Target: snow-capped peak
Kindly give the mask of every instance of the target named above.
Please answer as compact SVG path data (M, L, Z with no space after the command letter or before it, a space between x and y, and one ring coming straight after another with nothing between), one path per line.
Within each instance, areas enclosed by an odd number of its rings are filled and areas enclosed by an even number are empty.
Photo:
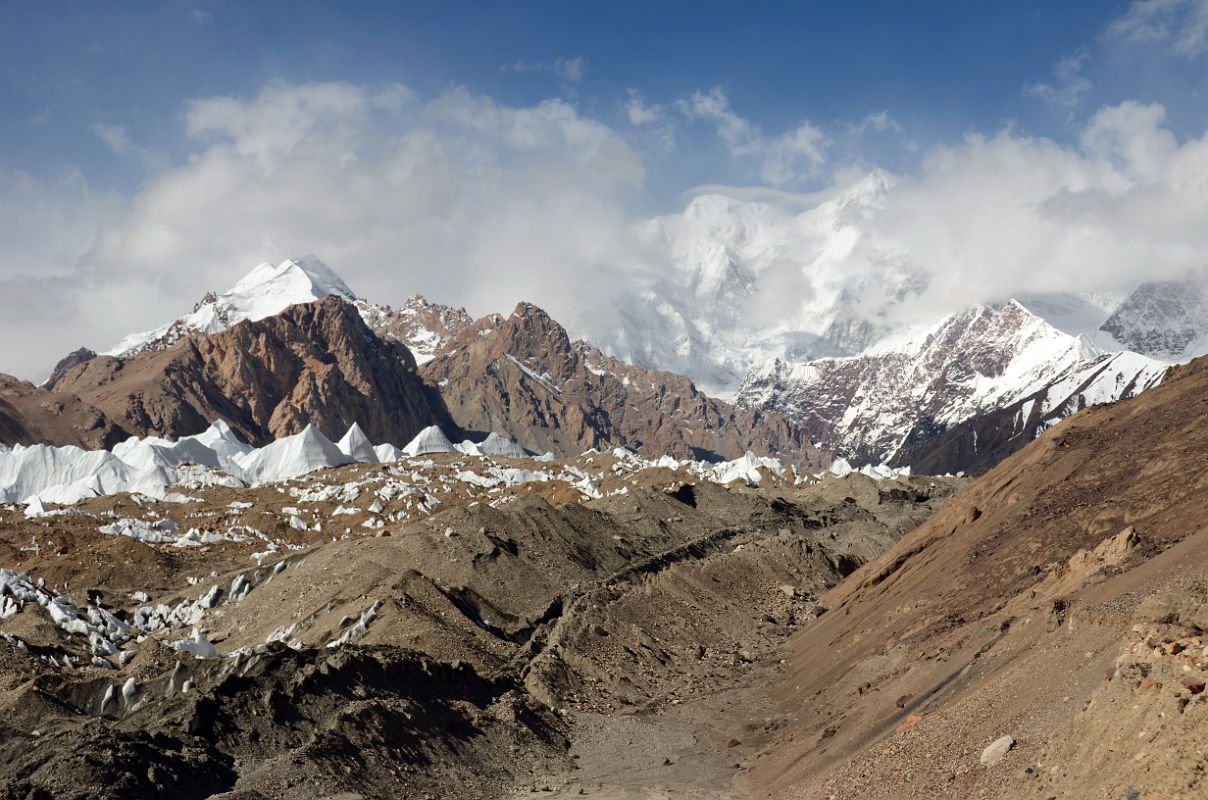
M284 299L292 303L309 301L336 294L352 301L357 297L342 279L316 256L309 255L296 259L289 259L276 266L266 262L259 265L241 279L232 289L220 296L220 299L249 302L253 307L248 313L257 313L259 306L271 307L278 305ZM278 314L279 308L264 315Z
M286 260L277 265L266 262L255 267L230 289L220 294L208 293L194 308L192 312L153 330L129 335L101 354L121 357L166 347L192 333L212 334L225 330L238 322L259 320L277 314L292 305L311 302L334 294L353 302L357 297L343 280L320 260L312 255Z

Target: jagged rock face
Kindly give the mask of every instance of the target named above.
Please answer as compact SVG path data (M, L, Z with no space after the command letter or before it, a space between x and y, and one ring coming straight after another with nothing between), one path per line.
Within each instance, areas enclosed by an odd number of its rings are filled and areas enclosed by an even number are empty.
M85 347L72 352L60 360L54 368L51 375L42 387L53 391L59 379L73 367L91 360L97 356L97 352Z
M320 301L293 306L275 317L237 324L229 330L209 336L191 335L170 348L125 359L102 356L70 370L58 383L59 390L74 393L99 408L133 434L175 437L199 433L219 417L251 443L263 444L276 437L294 434L312 423L330 438L338 438L355 421L373 441L403 445L428 424L451 424L437 394L424 386L417 374L414 358L401 343L381 340L368 329L353 305L333 295Z
M1133 397L1158 384L1165 371L1150 369L1144 360L1130 352L1102 356L1088 366L1076 365L1049 384L1027 397L999 408L989 410L948 428L935 425L931 420L922 420L913 427L891 460L894 466L911 466L917 474L941 474L965 471L974 474L984 473L1068 416L1103 401Z
M405 344L415 357L418 363L426 363L456 335L472 324L473 320L464 308L457 308L431 303L420 295L413 295L397 310L358 299L356 305L362 317L373 331L384 338L393 338Z
M107 448L127 437L128 433L99 410L74 395L48 391L7 375L0 374L0 443L5 445L45 443L60 446L74 445L87 449Z
M738 396L739 405L775 411L804 426L813 440L846 457L863 462L914 463L921 447L939 447L940 437L956 426L1011 407L1012 417L1030 397L1040 411L1022 445L1047 425L1087 405L1121 399L1159 382L1166 366L1137 354L1124 354L1105 369L1079 338L1062 332L1014 301L999 308L983 306L952 316L917 343L846 358L824 359L796 365L776 360L749 374ZM939 459L954 469L971 469L975 465L951 452L951 458ZM989 424L989 417L965 430L970 437L977 424ZM982 469L992 460L976 459Z
M702 394L688 378L625 364L582 342L572 342L564 329L538 307L522 302L509 317L489 316L461 331L420 371L431 385L438 387L452 416L464 430L500 432L533 452L577 453L590 448L623 446L649 456L667 454L683 458L737 458L749 449L763 455L777 454L783 459L816 466L825 462L801 430L775 414L744 410Z

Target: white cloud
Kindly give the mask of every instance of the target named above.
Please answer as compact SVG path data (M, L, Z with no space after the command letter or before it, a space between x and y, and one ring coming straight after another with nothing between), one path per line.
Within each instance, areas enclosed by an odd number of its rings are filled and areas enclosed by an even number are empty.
M756 126L734 112L724 91L719 87L707 92L696 92L676 104L687 119L711 122L732 156L738 159L754 159L759 165L761 178L774 186L784 186L801 177L814 175L827 161L826 150L830 143L828 137L818 128L806 121L795 129L774 137L768 137Z
M1208 213L1208 137L1181 143L1161 125L1164 109L1130 102L1100 110L1085 127L1077 149L1007 131L992 137L972 136L959 145L931 152L917 175L904 178L877 223L877 233L898 244L913 262L935 276L927 300L939 309L951 310L964 303L1003 299L1023 291L1075 291L1129 288L1140 280L1174 278L1204 267L1208 250L1208 231L1196 221Z
M1166 115L1165 109L1159 104L1140 104L1133 101L1126 101L1118 105L1102 109L1093 116L1080 137L1081 148L1089 157L1107 162L1127 181L1144 181L1151 182L1161 180L1173 154L1179 149L1175 135L1161 127Z
M1060 60L1054 68L1051 82L1027 84L1024 88L1024 93L1041 99L1062 111L1072 113L1082 102L1092 89L1091 81L1082 73L1090 58L1090 52L1084 48Z
M115 125L97 122L90 125L90 130L108 147L117 155L123 155L131 150L132 142L128 130L125 126Z
M584 57L557 57L551 62L532 62L518 61L512 64L503 66L502 70L519 73L548 72L552 73L562 80L572 83L582 82L587 66Z
M264 167L270 167L281 158L307 155L307 151L329 154L337 150L349 158L363 145L369 132L367 121L373 113L380 111L399 113L414 98L407 88L395 85L375 92L346 83L333 82L298 85L279 83L269 85L250 101L232 97L214 97L188 102L185 114L186 132L198 140L219 142L221 146L232 147L237 154L254 158Z
M606 296L609 259L624 257L631 235L622 200L640 189L646 175L639 156L614 132L559 99L516 108L456 88L428 101L397 102L408 94L340 84L281 85L247 98L208 98L186 104L185 128L198 146L186 161L155 173L129 200L98 202L81 179L58 188L27 181L0 180L0 229L5 266L0 336L29 335L28 319L45 317L30 347L0 350L0 370L43 376L58 356L80 345L108 346L125 332L158 324L183 311L206 291L228 287L256 263L314 251L330 262L358 291L379 301L399 303L415 290L483 312L507 309L518 300L536 298L572 321L583 295ZM19 297L23 307L4 314Z
M1187 57L1197 56L1208 49L1208 0L1135 0L1125 13L1111 22L1107 29L1107 36L1127 41L1150 44L1169 44L1176 54Z
M858 123L849 126L853 133L862 134L869 132L886 132L901 133L904 129L892 116L887 109L882 111L868 114L865 118Z
M58 356L83 344L104 348L128 332L161 323L185 310L207 290L227 288L254 264L309 252L319 254L371 300L398 303L415 290L478 313L505 311L522 298L540 303L578 332L593 333L616 325L615 295L652 276L665 276L672 256L641 234L646 219L634 214L647 168L626 137L561 99L514 107L457 88L423 99L400 87L381 89L344 84L277 84L249 97L205 98L186 104L183 121L194 150L187 159L155 171L132 196L96 195L77 172L46 181L15 173L0 174L0 336L24 346L0 349L0 371L44 376ZM1023 291L1117 289L1143 279L1171 277L1204 265L1208 243L1208 136L1181 140L1167 129L1162 106L1128 102L1097 111L1069 147L1011 130L971 137L924 154L918 171L894 177L895 187L861 216L859 234L931 276L927 293L899 311L922 318ZM694 95L679 107L691 119L708 120L736 159L748 160L773 188L832 165L840 177L819 196L763 191L758 198L787 220L846 188L854 178L844 165L829 164L825 136L808 124L771 137L734 113L721 92ZM875 282L881 263L849 264L842 248L827 256Z
M624 105L625 112L630 123L637 126L648 125L657 121L662 117L663 111L662 106L646 104L640 92L630 87L628 91L628 98Z

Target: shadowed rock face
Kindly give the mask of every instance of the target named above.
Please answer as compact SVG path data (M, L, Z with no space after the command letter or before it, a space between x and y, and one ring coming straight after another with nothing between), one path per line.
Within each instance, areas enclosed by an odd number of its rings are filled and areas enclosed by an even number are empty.
M77 365L88 362L97 356L96 352L88 348L80 348L61 359L56 365L43 387L48 390L54 390L58 381L70 370Z
M241 323L227 331L209 336L190 336L167 349L124 359L102 356L70 369L56 384L58 391L76 394L132 433L175 437L200 433L213 419L224 419L245 439L257 444L298 432L311 423L330 438L336 438L357 421L372 441L402 445L429 424L451 425L439 397L421 383L411 353L398 341L383 341L371 332L353 306L335 296L315 302L294 306L279 315L258 321Z
M802 430L775 414L744 410L702 394L688 378L622 363L584 342L572 342L565 329L536 306L522 302L509 317L489 316L458 332L420 371L428 382L439 389L455 421L466 431L499 431L533 452L577 453L593 447L623 446L650 456L669 454L680 458L733 459L752 449L760 455L777 454L786 460L817 467L826 460L812 446Z
M108 448L129 434L102 412L72 394L51 392L10 376L0 374L0 443L7 445L45 443L61 446L73 445L89 449Z

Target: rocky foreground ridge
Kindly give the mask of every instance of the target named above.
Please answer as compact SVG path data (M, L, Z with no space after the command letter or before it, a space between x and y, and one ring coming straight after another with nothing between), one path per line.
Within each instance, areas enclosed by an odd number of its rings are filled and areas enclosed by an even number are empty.
M1136 797L1191 798L1204 795L1208 758L1199 743L1208 729L1207 656L1208 534L1203 525L1208 453L1203 399L1208 391L1208 360L1176 368L1162 385L1128 401L1084 410L997 466L881 557L862 568L821 600L829 612L793 639L788 672L778 688L784 707L801 710L752 775L753 783L790 798ZM982 751L1006 735L1013 742L993 764L981 764Z
M495 798L528 793L627 795L670 782L708 792L725 788L776 728L761 717L784 637L814 616L817 595L924 518L953 488L954 482L901 477L879 481L861 474L816 478L761 466L726 487L672 462L657 466L620 451L561 461L434 452L381 464L348 465L262 485L190 484L160 501L135 492L87 498L69 507L0 508L0 761L0 796L285 798L411 796Z

